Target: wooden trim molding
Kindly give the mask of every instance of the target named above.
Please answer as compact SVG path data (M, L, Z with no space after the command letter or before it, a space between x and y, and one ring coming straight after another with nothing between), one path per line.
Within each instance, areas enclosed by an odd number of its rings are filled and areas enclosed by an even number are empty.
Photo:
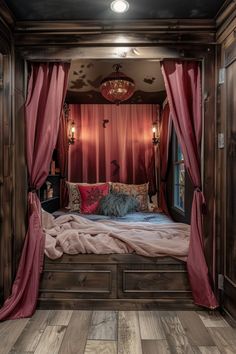
M223 8L216 18L216 39L218 43L221 43L225 41L225 40L235 28L236 26L236 0L231 1L226 3L227 6Z
M14 16L3 0L0 0L0 22L1 22L6 26L10 26L8 27L13 28L15 23L15 19Z
M66 46L70 45L83 46L95 46L98 42L100 46L114 46L114 43L119 46L129 45L146 45L148 44L155 45L159 43L174 43L178 42L185 43L215 43L215 20L186 20L166 20L136 21L132 20L126 21L104 21L98 22L94 21L66 22L54 22L36 21L16 22L15 33L15 41L17 46L42 46L47 47L52 45L57 45Z

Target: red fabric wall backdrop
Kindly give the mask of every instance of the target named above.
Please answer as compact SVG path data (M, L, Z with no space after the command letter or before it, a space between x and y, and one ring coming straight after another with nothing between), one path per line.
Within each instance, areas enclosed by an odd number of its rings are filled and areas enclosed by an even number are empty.
M69 63L33 63L31 70L31 74L28 87L28 92L26 104L26 153L28 172L29 193L28 194L28 230L25 239L20 261L15 280L13 284L11 296L5 302L3 306L0 310L0 320L9 319L13 319L31 316L35 309L37 302L40 274L42 270L44 251L44 234L41 225L41 205L36 192L42 185L45 181L48 175L52 154L56 144L59 125L59 121L66 92L69 67Z
M202 219L202 211L205 200L202 190L201 179L201 164L200 160L202 128L202 115L201 72L199 62L190 61L183 61L165 60L162 64L162 70L170 108L170 112L173 123L184 157L185 167L190 177L194 187L194 192L191 216L191 226L190 243L187 264L189 277L194 299L196 304L210 308L216 308L218 304L211 287L207 266L204 255Z
M89 105L84 104L80 105L70 105L70 119L75 120L76 136L76 140L75 144L70 146L69 155L69 180L73 182L86 182L90 183L112 181L135 184L141 184L149 181L150 185L149 189L151 194L155 194L154 150L152 143L152 122L157 120L158 105L136 104L129 105L127 104L115 105L110 104L104 105L99 104Z

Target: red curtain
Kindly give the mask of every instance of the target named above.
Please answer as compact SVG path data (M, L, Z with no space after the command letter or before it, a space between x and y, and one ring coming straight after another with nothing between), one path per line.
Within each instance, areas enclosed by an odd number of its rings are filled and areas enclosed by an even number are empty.
M64 112L64 110L61 115L57 144L57 156L61 175L60 186L60 206L61 208L65 207L68 203L68 195L66 186L65 182L68 178L68 155L69 151L68 138L67 125L67 121Z
M196 304L210 308L216 308L218 304L213 292L210 284L208 270L204 255L202 217L202 209L205 202L201 184L201 173L200 154L202 129L201 98L201 72L199 62L179 61L167 60L162 62L162 71L166 88L168 101L170 106L170 111L176 133L184 156L185 166L194 186L194 192L191 216L191 230L189 252L187 261L187 265L190 282L192 288L194 300Z
M59 120L66 91L69 63L35 63L31 65L31 74L28 87L28 92L26 104L26 152L28 171L29 188L28 199L28 230L26 235L18 269L15 280L13 284L11 296L6 300L0 312L0 320L27 317L32 315L36 307L40 275L43 263L44 247L44 236L41 225L41 206L36 192L42 185L45 181L48 174L52 154L56 144L59 125Z
M77 135L76 143L70 147L69 180L76 182L87 182L91 183L111 181L118 182L139 184L144 183L149 181L149 188L150 194L155 194L156 189L154 163L154 151L152 143L152 122L157 119L158 105L131 105L125 104L117 105L111 104L103 105L99 104L89 105L70 105L70 119L74 119Z
M166 193L167 173L169 157L169 149L171 137L172 120L170 118L170 112L169 105L170 104L166 103L163 109L161 117L160 137L160 181L160 202L159 200L160 208L168 215L170 214L169 213L166 200Z

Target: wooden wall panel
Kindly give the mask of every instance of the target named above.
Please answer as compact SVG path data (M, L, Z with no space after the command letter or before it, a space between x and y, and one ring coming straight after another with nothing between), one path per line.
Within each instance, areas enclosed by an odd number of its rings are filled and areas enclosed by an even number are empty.
M9 29L4 27L4 26L0 20L0 42L1 70L0 101L0 181L0 246L0 279L1 297L0 302L4 298L9 295L12 281L12 247L13 231L12 227L13 221L13 181L13 160L12 137L12 133L13 129L12 124L12 72L12 59L13 53L11 47L11 38L9 33Z
M204 116L203 133L203 150L202 159L203 171L202 175L203 179L203 190L206 201L206 213L203 217L205 248L205 253L208 266L211 275L214 280L215 276L215 271L213 263L214 253L215 217L215 161L216 139L216 102L215 87L216 83L215 78L216 70L215 51L215 47L209 47L203 63L204 76L203 77L203 94L204 100L203 104Z
M14 99L14 192L14 240L13 249L14 257L13 272L15 273L18 263L26 231L27 207L27 169L25 157L25 130L24 113L25 91L25 77L24 75L25 63L21 56L16 51L15 56L15 76Z

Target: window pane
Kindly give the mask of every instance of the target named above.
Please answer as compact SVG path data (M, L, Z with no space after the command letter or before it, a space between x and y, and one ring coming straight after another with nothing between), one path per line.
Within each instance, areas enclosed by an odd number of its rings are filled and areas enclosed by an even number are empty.
M183 161L183 156L180 146L181 145L177 143L177 161Z
M174 207L179 209L184 212L185 206L185 202L184 204L185 198L185 169L183 161L183 155L179 144L178 143L176 135L175 138L175 150L174 157L175 155L174 168Z

